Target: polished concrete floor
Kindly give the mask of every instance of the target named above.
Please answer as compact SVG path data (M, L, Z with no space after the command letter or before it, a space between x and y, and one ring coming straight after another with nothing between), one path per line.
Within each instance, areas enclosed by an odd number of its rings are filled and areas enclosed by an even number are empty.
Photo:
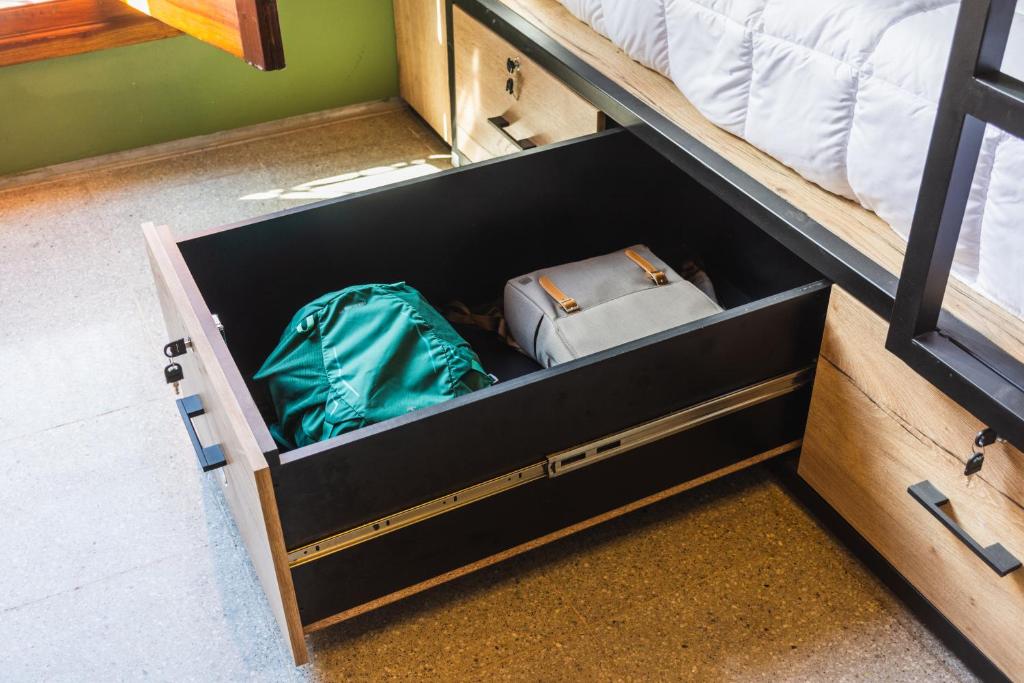
M731 477L310 637L312 664L293 668L214 478L200 473L161 373L164 334L138 224L163 221L182 234L390 181L429 173L448 166L444 145L404 110L148 163L0 191L0 438L5 466L0 482L0 681L437 679L452 680L970 680L968 672L902 605L761 469Z

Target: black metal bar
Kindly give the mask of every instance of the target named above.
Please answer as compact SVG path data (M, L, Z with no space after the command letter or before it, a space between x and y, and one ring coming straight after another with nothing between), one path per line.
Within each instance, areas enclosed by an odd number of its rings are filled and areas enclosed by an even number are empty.
M889 338L892 350L906 349L911 339L921 333L936 328L985 130L985 120L973 116L972 97L976 73L998 72L1005 50L1016 0L968 0L961 5L921 185L891 323Z
M887 346L899 355L907 353L912 339L922 333L936 328L985 130L985 121L973 115L987 109L972 106L978 73L998 73L1004 55L1016 0L969 0L961 5L929 150L890 326Z
M984 121L958 113L949 113L936 123L932 144L912 225L892 318L889 336L905 340L936 327L955 253L985 129ZM942 183L947 187L941 197L927 190L934 183ZM957 139L958 143L952 151L942 147L946 139Z
M1000 72L1017 0L966 0L961 5L907 249L891 319L886 346L920 374L975 415L997 428L1014 445L1024 448L1024 365L967 325L941 311L986 126L990 122L1015 135L1024 134L1024 83Z
M507 128L511 125L509 121L501 116L487 118L488 123L511 145L519 151L522 151L536 147L536 143L529 139L517 139L508 132Z
M942 335L969 352L971 356L983 364L992 372L1024 392L1024 366L1021 362L981 333L960 320L944 311L940 314L938 328Z
M970 91L970 107L975 116L981 118L1007 132L1018 137L1024 137L1024 83L1006 74L997 73L988 75L981 75L976 78Z
M985 547L980 544L969 534L951 517L942 510L942 506L949 504L949 499L930 482L926 480L908 487L907 492L923 506L973 552L1002 578L1021 567L1021 562L1006 549L1002 544L998 543Z
M1015 385L942 332L934 331L919 336L912 341L909 351L902 354L901 358L911 367L957 403L972 410L978 418L994 428L1008 441L1019 448L1024 442L1024 394Z
M196 394L177 399L176 403L182 420L193 447L202 470L207 472L227 465L223 450L219 444L203 446L199 438L194 425L192 419L205 413L200 397Z

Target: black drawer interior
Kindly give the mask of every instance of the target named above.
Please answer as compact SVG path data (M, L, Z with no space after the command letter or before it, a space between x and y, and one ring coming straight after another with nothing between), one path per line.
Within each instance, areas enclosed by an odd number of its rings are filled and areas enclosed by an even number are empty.
M675 267L687 253L699 254L727 312L631 345L508 381L459 399L284 454L274 474L287 546L292 547L517 467L545 454L644 421L718 394L812 363L817 354L827 294L813 269L626 130L620 129L366 193L342 198L217 230L180 242L181 252L211 312L225 324L226 342L242 376L248 380L270 352L296 309L324 293L363 282L408 282L438 306L454 299L473 304L499 299L507 279L543 267L614 251L641 242ZM249 384L267 422L274 418L262 386Z
M816 272L627 132L619 129L515 158L481 164L399 186L278 214L181 242L181 251L209 307L225 325L227 345L266 419L275 419L263 387L249 380L276 344L290 318L303 304L327 292L366 282L409 282L438 307L455 299L472 305L499 300L507 279L539 268L610 252L641 242L676 268L689 252L699 256L714 284L721 306L730 309L817 280ZM495 357L504 351L487 336L460 329L494 361L514 375L540 366Z

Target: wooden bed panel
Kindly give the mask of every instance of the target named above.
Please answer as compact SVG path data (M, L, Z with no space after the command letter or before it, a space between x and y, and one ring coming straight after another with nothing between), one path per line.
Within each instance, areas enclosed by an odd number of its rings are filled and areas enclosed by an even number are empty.
M1024 558L1024 455L1004 444L987 447L984 468L971 478L962 474L973 436L981 424L884 349L886 323L847 293L834 286L798 472L893 565L966 636L1011 677L1024 677L1024 651L1020 647L1020 635L1024 630L1024 568L1000 577L906 492L907 487L927 479L951 500L945 510L982 545L1000 542L1015 556Z
M179 35L179 31L144 15L116 0L48 0L44 2L11 5L0 2L0 67L16 64L77 54Z
M949 458L959 462L961 472L973 450L973 437L986 426L938 390L883 347L887 328L885 322L844 290L834 285L822 345L822 357L826 359L866 394L883 410L890 414L921 441L931 442L944 451ZM985 449L985 465L975 478L985 482L1024 508L1024 454L1007 443L997 443Z
M394 18L399 76L399 87L401 96L450 146L452 142L451 127L451 102L449 90L448 41L444 0L393 0Z
M555 0L501 0L508 6L577 55L745 172L777 193L812 218L896 276L901 271L906 243L879 217L854 202L824 190L745 141L713 125L689 102L669 79L635 61L610 41L579 20ZM977 330L1020 361L1024 362L1024 322L958 280L951 279L944 305L948 311Z

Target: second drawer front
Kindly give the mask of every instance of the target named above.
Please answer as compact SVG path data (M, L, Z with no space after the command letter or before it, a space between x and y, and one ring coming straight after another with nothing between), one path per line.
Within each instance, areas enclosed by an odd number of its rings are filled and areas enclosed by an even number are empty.
M846 293L834 287L800 464L800 474L934 605L981 650L1012 677L1024 677L1024 650L1020 646L1024 625L1024 567L1001 577L907 490L926 481L950 500L940 509L984 548L998 542L1017 558L1024 559L1024 510L1015 499L1019 493L1014 486L1024 479L1024 456L1003 446L987 448L985 467L970 479L963 474L974 431L979 427L973 418L884 350L885 323ZM946 442L952 425L961 437L958 443Z
M453 10L456 110L456 147L467 161L479 161L516 152L524 146L548 144L597 132L605 127L602 113L508 43L456 6ZM509 93L506 87L511 79L513 92Z

